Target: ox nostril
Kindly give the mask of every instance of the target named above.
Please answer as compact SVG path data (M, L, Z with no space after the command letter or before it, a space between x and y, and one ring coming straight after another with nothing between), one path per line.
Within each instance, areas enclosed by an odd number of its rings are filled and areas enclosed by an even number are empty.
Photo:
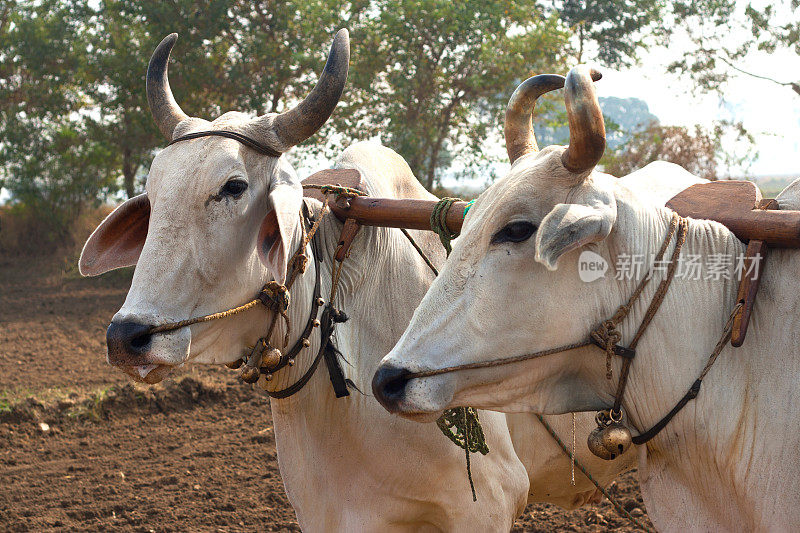
M152 338L151 334L143 334L135 337L131 339L130 344L133 350L140 351L148 351Z
M152 339L152 335L148 333L151 326L134 322L124 321L122 322L112 322L109 326L107 332L107 341L109 360L112 364L128 364L133 365L142 364L140 359L150 351Z
M411 373L408 369L394 366L390 364L382 364L378 369L373 379L372 384L373 392L378 400L388 411L392 412L396 411L399 402L404 398L406 387L409 381L408 377Z

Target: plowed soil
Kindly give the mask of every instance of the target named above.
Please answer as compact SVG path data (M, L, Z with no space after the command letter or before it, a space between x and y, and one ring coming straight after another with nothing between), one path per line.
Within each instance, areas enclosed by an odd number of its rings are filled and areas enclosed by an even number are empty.
M104 341L106 324L123 302L130 280L130 272L114 273L98 279L81 280L66 261L0 258L0 531L299 531L294 513L285 496L278 468L268 399L260 391L237 381L234 372L219 368L195 368L154 387L132 385L125 376L106 365ZM547 504L529 506L513 531L635 531L606 501L597 505L568 512ZM646 520L634 474L627 474L611 490L631 513Z

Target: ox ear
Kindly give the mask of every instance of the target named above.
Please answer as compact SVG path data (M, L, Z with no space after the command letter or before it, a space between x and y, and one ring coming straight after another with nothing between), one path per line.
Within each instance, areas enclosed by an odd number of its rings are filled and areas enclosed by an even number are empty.
M286 176L273 182L268 196L269 210L262 221L257 240L257 249L260 260L270 271L275 281L284 284L286 279L288 259L292 251L290 247L299 222L299 216L302 200L302 189L297 179L290 176Z
M590 243L601 241L609 235L616 220L616 205L611 194L601 194L592 205L578 204L557 204L542 221L536 235L535 250L535 259L550 270L556 270L559 258L566 253Z
M128 200L114 210L95 230L84 245L79 261L79 272L84 276L95 276L119 268L136 265L141 252L147 235L149 224L150 206L147 194L142 194Z

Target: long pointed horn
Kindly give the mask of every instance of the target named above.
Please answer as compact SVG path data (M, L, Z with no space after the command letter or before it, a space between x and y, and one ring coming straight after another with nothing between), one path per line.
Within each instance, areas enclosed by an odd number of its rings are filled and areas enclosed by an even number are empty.
M520 157L528 153L538 151L533 126L533 113L537 99L543 94L564 87L565 79L562 75L542 74L527 79L518 86L510 98L506 111L504 128L507 153L512 164Z
M605 133L604 121L592 80L598 80L602 77L599 71L580 65L570 70L566 78L564 93L570 132L570 141L569 146L562 156L562 162L569 171L576 173L581 173L591 169L598 163L604 153L606 140Z
M292 109L278 115L265 115L254 120L249 133L257 139L281 151L285 151L311 137L329 118L342 95L348 72L350 54L349 35L347 29L340 29L334 39L323 71L316 85L306 98ZM269 135L263 130L269 130Z
M177 124L188 117L181 109L175 100L170 87L168 77L168 63L171 51L178 37L178 33L172 33L163 39L155 50L149 62L146 79L146 89L148 102L154 119L159 129L168 140L172 140L174 130Z

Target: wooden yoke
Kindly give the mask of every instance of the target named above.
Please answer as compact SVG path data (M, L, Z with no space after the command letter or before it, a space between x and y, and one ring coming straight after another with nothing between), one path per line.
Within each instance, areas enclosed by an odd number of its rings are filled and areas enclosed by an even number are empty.
M747 181L716 181L693 185L675 196L667 202L666 206L672 209L682 216L691 218L713 220L721 223L727 227L743 242L748 242L752 239L761 240L774 247L793 248L800 248L800 211L765 210L759 208L762 196L756 185Z
M744 304L734 317L731 339L732 346L739 347L743 345L765 264L768 245L793 248L800 247L800 211L780 211L774 199L762 199L760 191L754 183L743 181L718 181L691 186L672 198L666 205L681 215L698 219L708 219L722 223L747 244L736 301Z
M344 222L351 218L361 225L401 228L419 230L431 230L430 218L437 203L436 200L379 198L370 197L337 198L331 197L330 208L340 221ZM356 169L327 169L316 173L303 180L303 185L339 185L363 191L361 176ZM459 201L452 204L447 214L446 222L449 229L456 233L460 232L463 223L464 213L467 203ZM313 189L306 189L304 195L323 200L320 191Z

